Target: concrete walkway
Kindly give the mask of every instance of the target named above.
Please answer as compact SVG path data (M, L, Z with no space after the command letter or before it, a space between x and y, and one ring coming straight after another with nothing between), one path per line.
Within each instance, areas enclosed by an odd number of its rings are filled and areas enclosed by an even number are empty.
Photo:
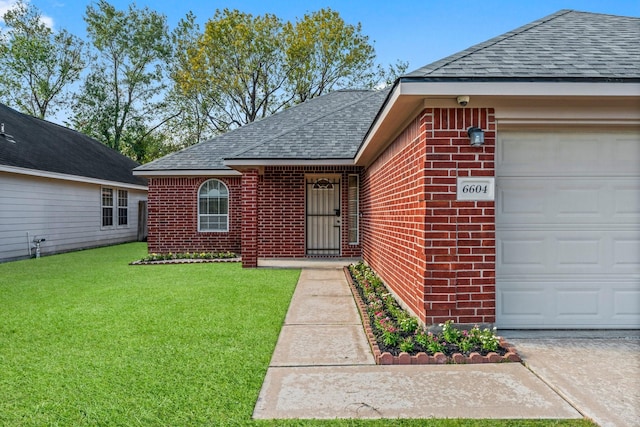
M253 414L255 419L304 418L473 418L520 419L525 418L570 419L589 417L603 425L638 426L639 389L638 340L629 340L625 352L615 354L620 363L614 361L605 353L576 358L564 353L561 346L566 340L547 343L536 338L512 339L526 363L467 365L377 366L369 349L357 310L342 271L335 267L303 269ZM610 392L624 396L613 405L606 402L615 397ZM601 378L610 376L613 364L616 375L609 381L601 382Z

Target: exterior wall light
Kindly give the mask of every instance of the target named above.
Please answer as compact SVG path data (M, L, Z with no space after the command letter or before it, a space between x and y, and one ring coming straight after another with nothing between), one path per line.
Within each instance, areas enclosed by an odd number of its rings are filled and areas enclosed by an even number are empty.
M470 145L475 147L482 146L484 143L484 131L481 129L477 127L470 127L467 131L470 141Z

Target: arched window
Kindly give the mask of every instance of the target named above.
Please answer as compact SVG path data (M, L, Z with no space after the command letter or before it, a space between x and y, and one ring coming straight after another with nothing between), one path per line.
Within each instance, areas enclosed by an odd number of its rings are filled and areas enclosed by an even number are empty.
M228 232L229 192L227 187L222 181L215 179L211 179L204 182L201 186L198 192L198 231L207 232Z

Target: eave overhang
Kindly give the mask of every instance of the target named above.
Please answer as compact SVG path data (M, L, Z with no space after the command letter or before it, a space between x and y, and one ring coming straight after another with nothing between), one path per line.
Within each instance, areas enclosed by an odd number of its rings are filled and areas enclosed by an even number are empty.
M158 170L144 170L134 170L133 174L137 176L150 177L184 177L207 176L241 176L242 174L236 170L224 169L219 169L215 170L209 169L195 169L173 170L168 169Z
M234 158L224 160L225 165L232 168L245 169L254 167L277 166L315 166L319 165L324 166L349 166L354 164L353 158L317 159L269 159L265 158L257 159L253 159L249 158L245 159Z
M148 191L148 187L146 186L129 183L101 179L67 174L31 169L4 165L0 165L0 172L4 172L50 179L69 181L87 184L92 184L104 186L111 186L135 190Z
M492 107L491 100L499 99L582 99L586 98L607 99L621 99L628 103L635 98L640 98L640 79L570 79L566 80L550 79L522 79L420 78L412 77L398 79L361 144L355 157L355 164L365 166L371 163L386 147L430 101L446 105L451 108L459 107L456 102L457 96L464 95L470 96L472 101L467 107Z

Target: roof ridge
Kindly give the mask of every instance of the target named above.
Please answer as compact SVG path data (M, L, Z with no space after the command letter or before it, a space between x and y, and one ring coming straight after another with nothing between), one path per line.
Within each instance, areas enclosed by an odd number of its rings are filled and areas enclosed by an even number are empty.
M561 10L533 22L529 23L500 35L481 43L472 46L462 51L449 57L451 60L442 64L426 73L425 75L430 74L453 63L483 50L487 49L513 37L520 35L532 29L549 22L559 17L577 11L570 9L561 9ZM463 55L459 53L470 51ZM476 46L478 48L468 51Z
M347 91L337 90L329 93L346 92L369 92L368 95L353 101L345 104L341 107L321 115L314 116L308 120L297 122L293 125L282 131L256 143L241 149L223 158L227 159L236 157L243 153L247 152L276 139L296 129L298 129L309 124L317 121L323 118L336 113L337 111L341 111L357 103L374 95L379 91L374 90L358 89L356 90L345 90ZM310 101L321 98L321 96L312 99Z

